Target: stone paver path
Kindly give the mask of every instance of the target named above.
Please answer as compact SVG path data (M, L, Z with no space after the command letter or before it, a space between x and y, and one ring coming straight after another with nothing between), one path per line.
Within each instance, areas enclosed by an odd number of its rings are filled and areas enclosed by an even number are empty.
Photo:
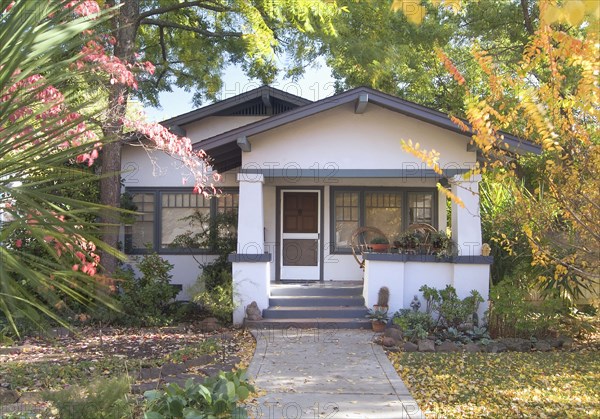
M335 418L367 418L380 419L421 418L423 414L379 345L372 343L374 335L372 331L358 330L295 329L281 330L259 330L253 331L257 341L256 351L249 367L249 374L254 377L256 386L266 394L260 397L257 405L250 407L251 417L267 419Z

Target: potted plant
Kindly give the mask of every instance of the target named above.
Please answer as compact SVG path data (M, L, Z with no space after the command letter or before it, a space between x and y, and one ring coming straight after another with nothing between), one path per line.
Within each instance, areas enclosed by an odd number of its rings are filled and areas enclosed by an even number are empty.
M415 249L419 246L419 237L416 233L412 232L406 232L401 236L399 241L400 247L403 251L414 253Z
M389 248L389 243L387 239L383 237L374 237L370 242L370 243L369 247L375 252L380 252L378 253L386 252Z
M390 296L389 288L384 286L379 289L378 293L378 297L377 304L374 305L374 310L379 310L387 312L389 308L389 294Z
M387 313L387 308L385 311L380 309L369 309L368 313L365 317L371 320L372 324L372 328L374 332L383 332L387 324L389 317Z
M433 249L434 253L441 254L445 252L449 247L451 240L445 232L439 231L432 234L431 238L431 242Z

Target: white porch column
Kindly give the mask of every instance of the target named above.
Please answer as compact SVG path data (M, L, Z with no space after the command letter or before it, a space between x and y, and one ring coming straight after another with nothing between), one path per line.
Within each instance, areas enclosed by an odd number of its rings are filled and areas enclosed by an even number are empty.
M265 252L264 231L264 211L263 190L264 176L260 174L238 174L239 192L238 225L237 233L238 237L237 252L229 256L232 266L233 288L234 293L233 297L235 306L233 317L233 324L242 324L244 320L246 307L254 300L261 310L269 307L271 255Z
M238 241L237 252L241 254L263 254L265 250L264 241L264 214L263 191L264 175L260 174L248 174L240 173L237 177L239 185L238 231L237 229Z
M471 175L467 180L461 175L456 175L450 180L452 193L456 196L461 199L465 206L464 209L452 200L452 238L458 246L458 251L460 256L481 256L482 239L478 185L481 180L481 175Z

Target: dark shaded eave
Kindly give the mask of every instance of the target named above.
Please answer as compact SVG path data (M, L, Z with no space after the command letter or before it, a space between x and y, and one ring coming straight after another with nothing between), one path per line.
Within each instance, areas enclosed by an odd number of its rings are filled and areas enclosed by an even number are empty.
M265 95L296 106L303 106L312 103L310 100L303 98L269 86L262 86L255 89L203 107L175 117L162 121L161 124L167 128L178 127L195 122L210 116L221 115L231 109L235 109L242 104L262 97Z
M358 100L361 94L368 94L368 102L459 134L470 138L472 134L462 130L454 123L447 114L384 93L367 87L360 87L340 94L329 97L316 102L312 102L296 109L255 122L220 134L198 142L194 145L195 149L203 149L214 158L214 166L218 171L222 172L224 168L219 159L213 156L214 152L222 153L225 148L229 151L223 156L227 158L227 170L234 168L229 166L235 161L240 167L241 163L241 152L239 148L225 147L230 144L236 145L237 138L244 136L249 137L299 120ZM542 149L538 146L508 133L500 132L504 137L502 147L513 153L521 154L532 153L539 154ZM470 126L467 121L463 120L466 126ZM504 143L508 144L508 148L504 147Z

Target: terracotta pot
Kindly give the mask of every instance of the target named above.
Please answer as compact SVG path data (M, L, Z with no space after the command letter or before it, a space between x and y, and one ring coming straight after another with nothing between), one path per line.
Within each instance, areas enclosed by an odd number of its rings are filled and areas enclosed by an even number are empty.
M369 247L375 252L382 253L387 252L390 246L389 244L369 244Z
M386 323L384 322L376 321L372 321L372 328L374 332L382 332L384 331L386 327Z

